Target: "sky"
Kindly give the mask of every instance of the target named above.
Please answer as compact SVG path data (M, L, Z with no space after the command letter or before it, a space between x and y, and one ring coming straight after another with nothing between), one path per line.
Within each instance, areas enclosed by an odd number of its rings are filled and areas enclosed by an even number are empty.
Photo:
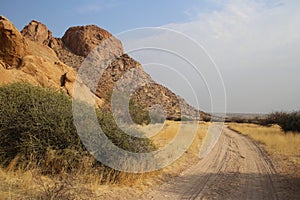
M274 111L287 111L300 110L300 11L300 0L203 0L202 1L190 0L185 1L179 0L150 1L142 0L127 0L47 1L15 1L2 1L0 8L0 14L10 19L20 30L33 19L40 21L48 26L55 37L62 37L68 27L78 25L95 24L116 35L124 44L125 50L129 51L135 47L144 46L152 44L169 50L169 53L174 50L189 59L192 63L183 62L181 57L176 57L156 51L145 51L133 52L129 54L142 63L146 71L156 80L186 99L190 103L206 111L226 112L251 113L268 113ZM144 27L155 27L152 29L140 29Z

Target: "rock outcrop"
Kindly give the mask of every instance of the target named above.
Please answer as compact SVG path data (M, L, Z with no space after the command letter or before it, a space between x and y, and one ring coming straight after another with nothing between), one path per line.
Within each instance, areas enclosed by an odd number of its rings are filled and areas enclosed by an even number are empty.
M6 69L16 68L17 67L21 64L22 58L26 55L30 53L28 46L28 44L24 38L21 34L11 22L6 18L2 16L0 16L0 58L4 63Z
M144 107L149 109L154 105L158 105L162 106L166 113L168 119L173 120L186 119L184 120L193 119L199 119L201 115L202 119L208 115L201 111L197 110L191 106L183 99L175 94L171 91L165 87L156 83L150 83L152 84L147 84L135 91L132 97L135 101L140 103Z
M62 40L65 46L72 52L79 56L81 56L85 57L93 50L100 45L103 41L112 37L113 37L110 33L105 30L94 25L88 25L86 26L80 26L72 27L67 30L62 38ZM119 44L116 44L115 48L119 48L119 52L123 52L122 46L120 42ZM112 47L108 47L106 48L110 48Z
M0 83L7 83L19 81L26 82L47 87L51 87L66 91L71 97L73 94L73 86L76 80L76 74L85 59L92 51L96 50L98 56L112 58L112 62L107 62L101 78L94 93L83 94L83 96L96 97L99 106L104 100L109 100L110 96L115 88L121 91L126 88L133 86L139 82L144 85L136 89L130 97L143 106L145 110L149 110L153 105L159 104L164 108L169 119L178 120L182 117L197 119L208 116L208 115L195 109L189 105L181 98L165 87L154 82L148 74L143 69L140 63L136 61L126 54L124 54L121 42L112 36L109 32L94 25L70 27L61 39L52 37L52 33L43 23L32 20L20 33L6 18L2 17L0 19L0 52ZM81 82L82 87L82 94L89 83L85 82ZM88 76L92 81L96 73L92 71Z
M39 34L32 32L32 36L24 33L25 37L23 36L9 20L2 16L0 18L0 72L0 84L6 84L16 82L24 82L45 87L50 87L55 89L64 91L71 96L73 93L73 89L76 79L76 71L59 60L54 51L49 47L44 44L46 40L40 39L46 37L30 37ZM85 98L95 98L94 94L85 92ZM100 98L96 98L97 105L103 102ZM86 86L82 85L82 88L78 88L84 93ZM40 26L32 22L30 26L34 25ZM36 30L40 30L38 27Z
M31 40L46 45L48 45L50 41L52 38L52 32L49 30L48 30L47 26L35 20L33 20L26 26L25 26L21 32L22 35Z

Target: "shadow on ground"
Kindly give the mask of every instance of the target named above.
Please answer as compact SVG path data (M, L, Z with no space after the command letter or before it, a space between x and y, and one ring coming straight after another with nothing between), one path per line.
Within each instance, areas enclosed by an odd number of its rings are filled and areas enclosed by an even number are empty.
M174 178L167 183L166 182L166 187L159 187L158 189L159 193L163 194L164 199L175 196L178 199L193 199L197 198L204 199L300 199L300 177L295 178L284 175L276 174L272 175L256 174L225 173L207 173L209 174L197 175L192 175ZM147 197L152 198L150 193Z

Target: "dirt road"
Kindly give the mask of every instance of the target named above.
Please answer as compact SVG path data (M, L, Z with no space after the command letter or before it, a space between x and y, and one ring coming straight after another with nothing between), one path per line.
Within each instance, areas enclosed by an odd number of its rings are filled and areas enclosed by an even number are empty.
M276 172L269 158L252 140L233 131L225 127L218 141L210 153L197 164L192 167L176 178L162 185L158 188L146 194L142 199L215 199L279 199L276 184L277 180Z

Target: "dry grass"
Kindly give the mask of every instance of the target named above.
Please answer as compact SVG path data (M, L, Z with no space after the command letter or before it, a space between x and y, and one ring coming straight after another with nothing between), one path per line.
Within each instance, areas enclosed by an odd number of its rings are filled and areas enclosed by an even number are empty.
M100 174L91 167L92 161L85 158L82 159L82 165L76 170L69 174L63 171L61 173L53 175L43 175L42 169L38 166L33 166L19 167L16 169L17 158L5 168L0 168L0 199L83 199L86 197L96 198L97 194L95 189L98 188L103 178ZM51 158L49 156L49 162L52 162ZM59 164L59 159L56 164Z
M196 134L192 141L192 143L182 156L170 165L161 170L154 172L150 173L151 175L141 179L141 184L139 189L146 190L150 188L155 185L159 185L168 179L179 175L182 172L192 165L199 161L199 153L201 145L203 140L206 135L210 122L200 122L197 124L189 124L188 122L184 122L166 121L164 125L159 124L151 125L144 127L140 127L140 131L141 130L146 133L156 134L150 138L157 147L161 148L165 146L171 142L175 138L178 133L179 129L182 128L184 133L183 138L177 138L184 143L186 138L191 137L196 126Z
M199 151L203 140L209 127L210 123L205 122L201 122L198 124L193 124L170 121L167 121L163 129L156 135L152 139L155 145L162 147L172 141L178 132L179 128L183 128L186 135L178 139L184 142L186 138L190 137L190 134L193 134L193 131L196 125L197 127L197 132L194 138L192 143L182 156L175 162L169 166L163 169L163 173L168 176L175 176L179 173L183 171L189 166L199 161Z
M100 197L110 195L108 196L118 195L117 191L123 195L130 195L128 193L131 187L135 186L138 191L143 187L143 181L148 179L159 173L155 172L142 174L122 173L118 178L121 179L119 184L115 184L113 179L115 175L114 171L103 173L105 172L100 173L94 168L86 164L90 162L87 160L82 167L72 173L61 172L60 174L50 175L44 175L40 168L25 170L26 169L11 170L13 163L6 168L0 168L0 200L5 199L106 199ZM110 176L108 179L103 176Z
M114 172L103 174L100 169L98 171L93 168L93 161L88 157L82 158L82 165L72 171L71 173L63 172L53 175L44 175L41 169L37 166L23 167L16 169L17 158L11 162L9 166L5 168L0 168L0 200L3 199L108 199L119 198L121 194L124 199L137 197L150 187L161 183L167 178L175 176L199 160L198 156L200 147L209 125L209 123L200 122L198 127L197 132L192 144L184 154L175 162L171 165L161 170L154 172L140 174L126 173L122 173L118 177L120 180L115 185ZM161 130L154 136L151 139L157 147L162 147L169 143L176 135L180 126L180 122L167 121ZM48 152L48 160L55 168L55 164L59 165L60 161L58 156L55 156L55 152ZM184 127L185 134L191 134L192 125L186 124ZM154 130L157 125L148 126L148 131Z
M268 127L261 126L253 124L245 124L229 123L229 127L245 135L246 135L262 144L268 153L279 165L283 172L290 173L289 170L292 166L296 167L300 165L300 134L298 134L291 132L284 133L278 125L275 125Z

